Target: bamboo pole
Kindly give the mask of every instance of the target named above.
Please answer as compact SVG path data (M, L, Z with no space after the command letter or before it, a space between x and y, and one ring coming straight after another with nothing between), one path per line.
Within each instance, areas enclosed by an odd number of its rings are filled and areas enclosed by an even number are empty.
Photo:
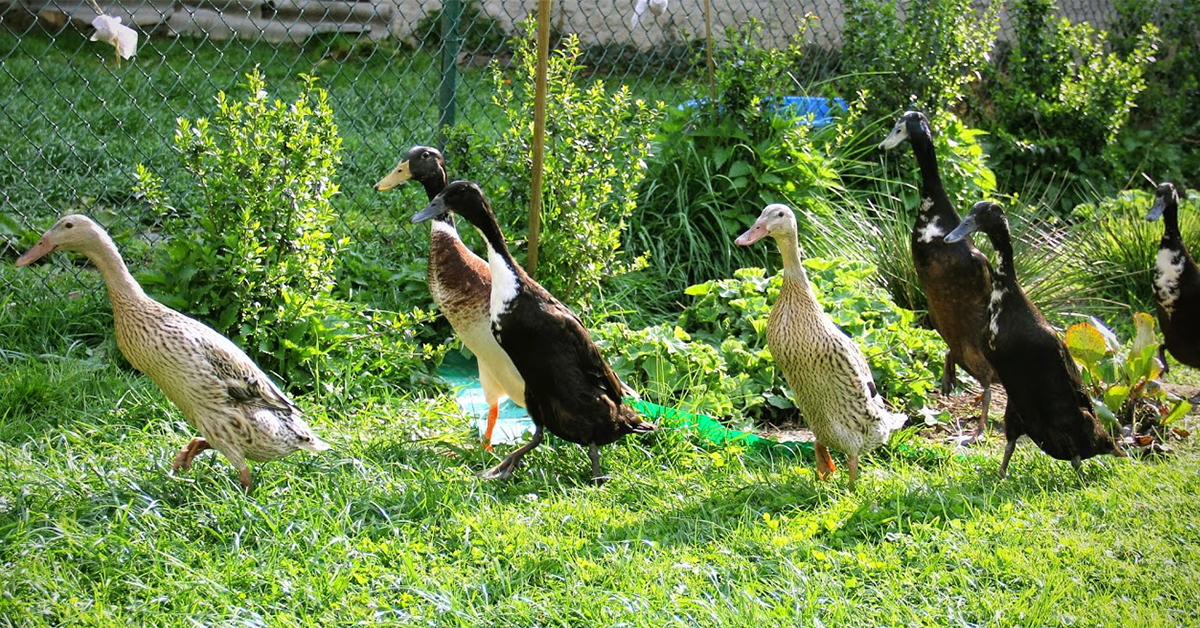
M550 19L550 0L538 0L537 41L537 61L535 87L534 133L532 150L531 205L530 204L528 251L526 266L530 276L536 278L541 221L544 163L546 104Z
M715 82L715 66L713 52L713 45L711 15L711 0L704 0L704 12L706 36L707 73L711 99L711 103L715 104L717 100L717 96Z

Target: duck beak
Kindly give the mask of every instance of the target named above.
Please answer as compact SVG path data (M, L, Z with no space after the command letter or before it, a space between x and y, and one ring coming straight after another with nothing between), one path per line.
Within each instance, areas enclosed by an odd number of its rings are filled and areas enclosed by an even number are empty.
M1146 221L1156 221L1161 217L1165 210L1165 200L1162 196L1158 196L1145 218Z
M408 160L402 160L391 172L380 180L373 188L377 191L382 191L391 189L412 178Z
M439 195L432 200L427 206L411 218L411 223L419 223L427 221L448 211L445 205L443 198Z
M975 219L973 215L968 214L962 221L959 226L943 237L944 242L949 243L955 243L961 241L977 229Z
M889 150L894 148L905 140L908 136L905 121L901 119L885 139L880 143L879 148Z
M764 222L760 219L748 230L742 234L735 240L735 244L743 246L747 246L755 243L768 235L769 232Z
M16 262L16 267L23 267L28 265L54 250L55 246L50 236L47 234L42 237L35 246L18 258Z

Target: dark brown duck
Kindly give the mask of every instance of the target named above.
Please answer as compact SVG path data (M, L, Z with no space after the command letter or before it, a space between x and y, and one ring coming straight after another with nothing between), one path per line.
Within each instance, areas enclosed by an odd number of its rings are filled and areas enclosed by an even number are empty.
M985 432L992 385L996 377L984 354L979 330L983 327L992 286L992 270L985 255L967 238L952 243L944 240L944 236L960 225L960 219L947 194L940 177L928 120L921 112L907 111L880 145L883 149L893 149L906 139L911 143L920 170L922 203L911 232L911 249L919 283L926 296L933 325L948 346L941 389L947 395L955 381L955 364L960 365L983 386L980 434Z
M979 201L957 228L945 236L947 242L958 242L977 229L988 235L1000 260L993 276L993 285L982 335L986 357L997 373L1007 392L1008 404L1004 419L1007 444L999 473L1003 477L1020 435L1027 435L1046 453L1055 458L1070 461L1078 471L1081 460L1102 454L1124 455L1097 419L1093 405L1084 388L1079 371L1065 344L1018 285L1013 263L1013 254L1007 220L999 204Z

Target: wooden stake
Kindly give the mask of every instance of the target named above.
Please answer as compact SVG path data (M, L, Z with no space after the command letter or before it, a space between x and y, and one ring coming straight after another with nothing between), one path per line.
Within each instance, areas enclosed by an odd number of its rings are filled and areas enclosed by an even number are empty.
M715 82L715 66L713 54L713 45L711 15L711 0L704 0L704 12L706 33L707 73L710 90L711 102L715 104L717 100L717 96Z
M538 258L538 245L540 236L543 187L546 105L550 20L550 0L538 0L537 39L537 64L536 68L534 128L531 182L532 188L529 224L528 252L526 266L528 273L535 278Z

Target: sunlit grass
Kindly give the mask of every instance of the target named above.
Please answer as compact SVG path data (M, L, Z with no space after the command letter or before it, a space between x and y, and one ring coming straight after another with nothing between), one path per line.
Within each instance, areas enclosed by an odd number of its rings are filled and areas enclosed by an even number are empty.
M1106 458L1087 462L1082 477L1027 445L1019 448L1007 480L996 479L1001 437L964 455L903 435L865 461L857 493L847 492L843 472L832 482L817 482L808 460L762 458L734 448L714 448L672 428L604 448L604 462L614 479L599 489L586 483L586 459L580 447L554 440L533 452L512 483L482 481L474 473L492 463L448 398L421 399L384 391L350 405L301 398L315 427L335 448L319 457L299 455L253 468L258 485L252 496L243 495L231 467L218 455L204 454L190 472L172 478L169 461L192 433L148 379L102 361L5 359L0 366L0 579L0 624L25 626L138 624L333 625L379 622L443 626L512 625L806 625L817 619L824 625L1187 625L1199 622L1197 565L1200 451L1184 443L1175 457L1144 463Z

